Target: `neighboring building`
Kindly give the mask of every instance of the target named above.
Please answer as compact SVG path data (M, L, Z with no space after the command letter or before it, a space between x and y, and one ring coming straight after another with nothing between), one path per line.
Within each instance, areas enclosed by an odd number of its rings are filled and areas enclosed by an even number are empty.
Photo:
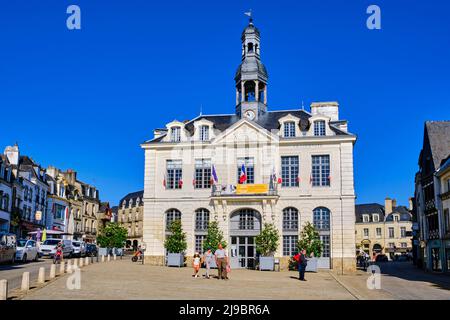
M135 249L142 244L143 238L143 216L144 212L143 191L139 191L128 194L120 200L119 205L117 211L117 215L118 223L127 229L127 234L126 248L131 248Z
M111 222L117 223L118 221L118 208L120 207L116 206L114 206L111 208L112 214Z
M98 225L97 235L104 228L105 228L108 223L113 222L113 211L111 207L110 209L110 205L109 202L101 202L98 213L98 222L97 227Z
M330 268L342 273L355 270L355 198L353 168L353 148L357 136L348 132L347 121L339 119L339 105L335 102L312 103L310 112L300 109L277 111L268 111L268 73L261 60L260 32L251 21L242 34L242 61L235 75L236 103L233 114L221 115L201 115L187 122L173 121L167 124L165 129L155 129L153 139L141 144L145 151L144 224L143 240L147 246L146 259L153 264L164 264L166 252L164 248L164 242L168 234L168 227L174 219L181 219L188 243L186 254L191 257L195 251L201 251L209 221L218 221L228 245L232 268L254 268L256 259L255 236L259 234L264 223L274 223L280 232L280 244L275 255L280 258L282 268L286 268L290 257L295 253L297 240L302 227L308 221L314 224L319 231L324 250L319 260L319 268Z
M19 150L19 146L10 146L5 148L4 155L12 169L15 181L17 180L13 193L13 212L19 212L18 225L14 227L14 232L20 237L27 237L29 232L45 228L47 203L47 195L48 185L46 181L46 170L36 163L29 156L21 156Z
M439 183L439 187L438 196L440 199L440 209L442 219L441 223L444 246L442 254L443 258L442 269L447 272L450 272L450 155L446 159L442 161L441 167L437 170L436 175Z
M70 202L67 196L66 187L68 184L60 169L50 166L47 169L47 182L49 186L48 194L47 218L46 223L47 229L64 232L69 238L73 235L74 229L74 223L73 218L70 214Z
M13 180L12 169L6 160L6 156L0 155L0 231L10 232L10 225L12 209L13 197Z
M419 223L420 231L419 237L420 241L418 264L426 270L441 272L450 272L450 267L449 263L450 257L450 234L446 222L445 209L448 208L448 195L446 182L448 178L447 173L447 160L450 154L450 121L429 121L425 123L423 143L418 162L419 166L419 170L416 174L415 179L415 199L417 218Z
M73 217L74 224L73 238L79 240L83 240L87 242L95 242L97 234L98 214L100 203L98 190L94 187L90 185L77 180L77 172L70 169L61 173L64 177L67 184L65 191L69 200L70 208L70 217Z
M396 206L396 199L385 198L385 206L376 203L355 205L356 223L356 247L372 256L375 254L386 254L392 260L395 255L403 254L411 252L412 248L412 215L406 207L402 206Z

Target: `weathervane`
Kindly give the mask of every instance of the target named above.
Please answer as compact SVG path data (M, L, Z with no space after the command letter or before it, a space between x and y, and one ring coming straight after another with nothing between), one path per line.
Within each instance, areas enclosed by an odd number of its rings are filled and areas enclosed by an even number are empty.
M253 19L252 9L248 9L250 10L247 12L245 12L243 13L249 17L249 22L252 23Z

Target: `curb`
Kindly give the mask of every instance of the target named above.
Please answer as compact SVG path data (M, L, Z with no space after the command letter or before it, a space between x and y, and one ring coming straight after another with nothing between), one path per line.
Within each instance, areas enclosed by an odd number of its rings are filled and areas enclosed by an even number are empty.
M347 291L356 299L359 300L366 300L354 290L352 290L341 281L338 279L336 275L335 275L331 272L328 273L335 279L336 283L337 282Z

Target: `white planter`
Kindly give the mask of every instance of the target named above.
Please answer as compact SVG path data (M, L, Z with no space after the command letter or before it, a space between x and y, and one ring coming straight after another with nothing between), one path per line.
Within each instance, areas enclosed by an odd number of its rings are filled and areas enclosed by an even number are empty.
M259 270L265 270L274 271L275 259L274 257L268 257L260 256L259 259Z
M305 271L308 272L317 272L318 266L318 259L314 257L312 258L308 258L307 263L307 265Z
M101 256L107 256L109 251L109 248L104 248L100 247L98 250L98 255Z
M167 258L167 266L183 267L184 265L184 254L182 253L168 253Z

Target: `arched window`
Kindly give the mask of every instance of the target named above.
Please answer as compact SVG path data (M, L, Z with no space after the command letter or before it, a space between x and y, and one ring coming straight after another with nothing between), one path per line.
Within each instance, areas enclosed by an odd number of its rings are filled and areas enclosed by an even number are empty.
M249 42L251 43L248 43L248 51L249 53L253 53L254 49L254 47L253 43Z
M240 211L239 216L239 229L242 230L253 230L255 227L255 211L250 209L248 210L245 209Z
M324 207L319 207L313 210L313 219L314 227L318 230L323 249L322 254L322 258L330 258L331 254L330 249L330 210Z
M298 234L299 219L298 210L292 207L288 207L283 210L283 256L291 256L295 254L297 250Z
M209 221L209 211L206 209L202 208L196 210L195 223L195 230L198 231L203 231L207 230Z
M329 209L323 207L319 207L313 210L313 220L314 226L317 230L321 230L325 231L326 230L330 230L330 213Z
M167 211L166 212L166 230L169 230L170 228L171 223L176 220L181 220L181 213L179 210L175 209L171 209Z

